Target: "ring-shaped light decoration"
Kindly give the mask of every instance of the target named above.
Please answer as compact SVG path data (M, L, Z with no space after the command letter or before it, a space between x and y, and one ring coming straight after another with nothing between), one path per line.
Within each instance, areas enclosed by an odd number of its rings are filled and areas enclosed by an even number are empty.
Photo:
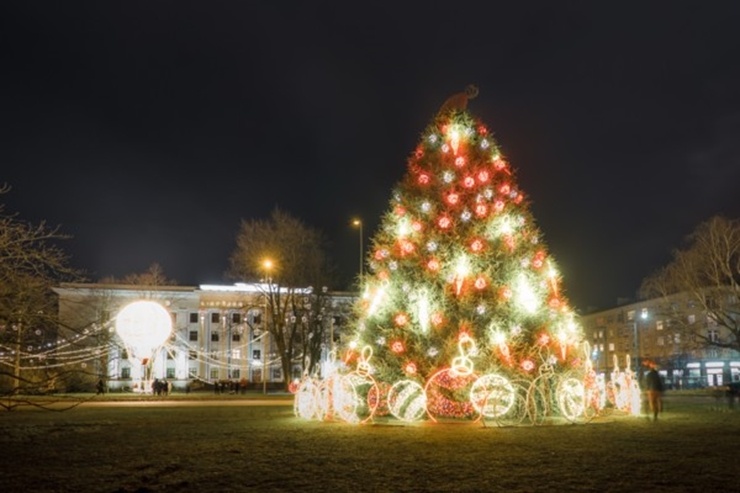
M305 376L300 383L298 389L295 394L294 407L294 412L297 417L308 420L319 418L319 390L313 378Z
M358 364L356 370L340 378L332 399L335 411L340 418L350 423L357 423L362 424L370 421L373 417L380 401L379 396L380 392L378 384L371 374L372 368L369 362L373 352L371 346L365 346L358 358Z
M515 388L508 379L498 374L493 373L484 375L477 379L471 388L470 395L470 401L477 412L487 418L500 418L507 415L513 408L517 398L517 393Z
M587 405L586 398L586 390L583 382L576 378L572 377L566 377L559 382L557 390L557 400L560 411L564 417L570 421L573 421L583 416Z
M172 333L172 319L170 313L160 304L153 301L141 300L129 304L118 313L115 324L117 333L129 350L132 356L145 362L151 357L154 350L163 344Z
M388 391L388 404L389 412L396 418L402 421L409 422L417 421L423 418L426 413L426 397L424 389L420 384L414 381L404 379L396 382Z

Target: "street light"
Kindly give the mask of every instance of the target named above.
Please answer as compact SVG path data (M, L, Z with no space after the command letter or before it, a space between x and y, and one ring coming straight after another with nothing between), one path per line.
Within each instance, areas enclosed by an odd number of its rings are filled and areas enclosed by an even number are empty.
M641 355L640 340L638 326L638 318L640 318L645 321L648 317L647 309L643 308L639 316L634 318L633 323L633 340L635 351L635 371L639 372L641 365Z
M265 295L265 306L263 316L263 331L264 329L262 348L262 353L263 365L262 370L263 390L263 394L267 394L267 377L268 373L267 362L267 354L269 338L269 331L267 328L267 311L268 303L267 292ZM263 260L262 265L266 273L267 289L269 294L271 295L271 279L270 275L273 265L272 259L267 259Z
M360 282L362 282L364 272L363 243L363 224L361 220L357 218L352 221L353 226L359 227L359 250L360 272Z

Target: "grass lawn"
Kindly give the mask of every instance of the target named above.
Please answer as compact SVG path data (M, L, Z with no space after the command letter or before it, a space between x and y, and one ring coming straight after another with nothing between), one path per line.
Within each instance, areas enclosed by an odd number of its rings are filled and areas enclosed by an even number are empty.
M685 492L734 491L740 486L740 468L736 463L740 445L740 409L728 410L725 400L669 394L665 398L665 411L659 421L609 414L582 425L564 424L504 427L479 422L402 424L384 420L361 426L332 422L307 422L294 417L289 396L270 395L273 406L251 400L265 396L201 396L123 399L111 396L62 412L21 409L0 413L0 492L234 492L238 491L333 492L477 492L514 491ZM194 399L197 405L184 405Z

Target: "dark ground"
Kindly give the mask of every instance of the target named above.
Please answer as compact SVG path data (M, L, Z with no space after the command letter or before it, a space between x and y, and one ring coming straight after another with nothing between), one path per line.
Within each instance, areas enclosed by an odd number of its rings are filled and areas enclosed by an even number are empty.
M665 411L658 422L611 413L585 424L554 424L542 426L500 427L469 422L404 425L387 421L358 426L334 422L307 422L294 417L290 398L272 396L269 403L240 396L203 397L195 401L184 401L184 396L111 402L109 396L64 412L21 410L0 413L0 492L315 492L472 492L495 491L534 492L592 491L627 492L661 491L682 492L733 491L740 483L740 469L736 464L740 441L740 407L731 411L724 399L667 394Z

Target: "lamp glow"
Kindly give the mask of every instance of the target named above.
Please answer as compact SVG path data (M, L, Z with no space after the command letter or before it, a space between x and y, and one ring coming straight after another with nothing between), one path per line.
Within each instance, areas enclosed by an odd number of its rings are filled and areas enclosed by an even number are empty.
M172 332L172 319L166 309L158 303L144 300L131 303L122 309L116 317L116 331L128 348L134 357L144 361L151 357L154 350L165 342Z

